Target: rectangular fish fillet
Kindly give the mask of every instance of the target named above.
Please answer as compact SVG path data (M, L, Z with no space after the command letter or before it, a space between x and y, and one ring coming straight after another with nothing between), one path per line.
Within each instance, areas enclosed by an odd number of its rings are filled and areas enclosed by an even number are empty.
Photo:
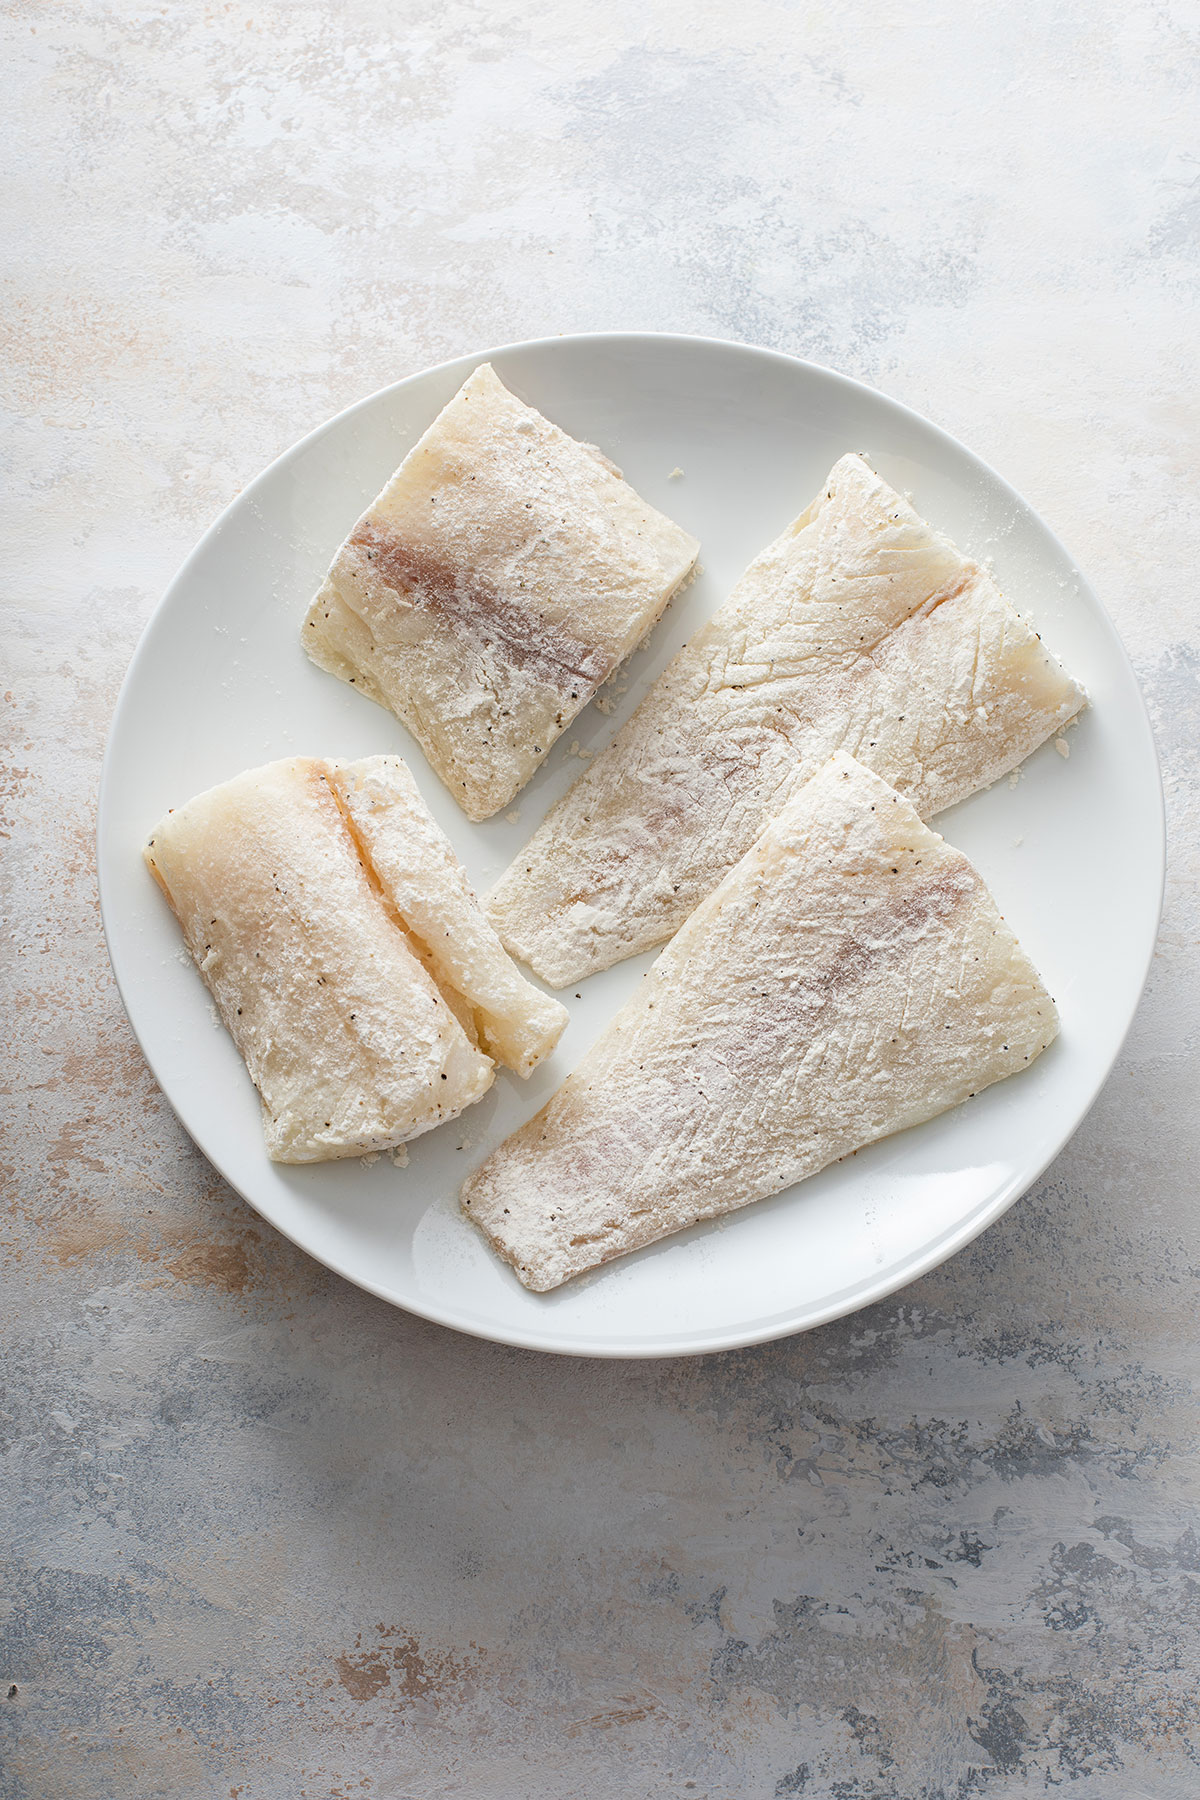
M405 766L398 757L374 757L351 763L292 757L243 774L170 811L155 829L143 855L184 930L184 938L260 1093L268 1154L277 1162L308 1162L392 1148L462 1111L492 1085L494 1056L524 1074L553 1047L567 1020L566 1009L521 978L488 926L448 843L429 816Z
M1082 708L1087 698L981 568L930 526L856 455L841 458L815 502L749 566L728 600L676 657L614 740L567 791L484 902L507 948L554 986L571 983L668 938L812 771L842 748L895 785L926 818L1006 774Z
M971 863L921 822L911 803L853 759L840 752L801 788L665 948L633 996L543 1110L495 1151L462 1188L462 1206L528 1288L541 1291L692 1224L774 1194L873 1140L928 1119L1031 1063L1058 1033L1054 1004Z
M329 778L356 841L392 907L399 915L439 989L464 1001L484 1051L525 1078L553 1048L569 1018L564 1006L532 985L512 962L485 916L454 850L430 814L405 763L396 756L378 756L353 762L329 764Z
M699 547L696 540L641 499L600 452L566 434L510 392L487 363L476 369L418 442L342 546L306 618L301 641L312 659L394 712L407 725L468 817L481 821L505 806L535 771L558 736L657 620L672 595L691 575Z

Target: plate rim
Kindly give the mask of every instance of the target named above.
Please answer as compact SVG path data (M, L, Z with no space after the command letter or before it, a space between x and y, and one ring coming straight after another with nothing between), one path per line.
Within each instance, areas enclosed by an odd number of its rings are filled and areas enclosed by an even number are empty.
M100 917L107 955L127 1022L161 1094L200 1153L258 1216L320 1266L397 1309L485 1342L549 1354L611 1360L658 1360L716 1354L798 1335L875 1305L945 1263L980 1236L1034 1186L1084 1122L1109 1079L1129 1035L1148 980L1161 921L1166 875L1166 814L1161 762L1142 686L1110 614L1077 561L1044 517L985 460L929 417L867 383L809 358L739 340L690 333L624 330L558 334L513 341L425 366L354 401L307 432L270 461L226 503L181 562L145 621L119 687L101 758L94 839ZM171 1098L133 1017L119 955L114 947L113 898L107 891L106 844L118 736L148 647L177 593L232 515L244 507L288 463L360 411L433 376L461 372L463 379L479 364L506 354L584 345L624 344L697 346L740 353L822 377L909 419L973 468L1037 524L1071 568L1137 698L1136 716L1155 777L1155 870L1153 915L1139 959L1138 979L1111 1052L1087 1100L1032 1173L1022 1169L975 1213L878 1279L864 1278L850 1291L797 1317L773 1320L755 1329L732 1327L718 1332L681 1334L679 1343L537 1336L501 1324L489 1329L450 1306L426 1304L418 1297L400 1299L381 1284L316 1252L261 1206L197 1135Z

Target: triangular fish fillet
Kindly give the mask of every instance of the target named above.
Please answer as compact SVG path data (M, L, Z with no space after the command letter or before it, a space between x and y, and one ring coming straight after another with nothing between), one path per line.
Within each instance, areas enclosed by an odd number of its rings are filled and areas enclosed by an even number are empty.
M727 601L675 658L622 730L553 809L484 903L505 945L553 986L569 984L658 943L675 931L802 782L836 750L846 750L889 781L927 818L1005 774L1079 711L1087 699L980 567L931 527L856 455L841 458L814 504L751 564Z
M500 1146L463 1187L462 1205L527 1287L540 1291L697 1222L774 1194L873 1140L928 1119L1031 1063L1058 1033L1054 1003L970 862L922 823L910 802L854 760L840 753L804 785L664 950L634 994L543 1111Z
M484 919L452 850L430 817L399 757L374 757L353 764L294 757L242 774L168 813L152 834L144 857L175 912L187 944L260 1093L268 1154L279 1162L308 1162L393 1148L461 1111L489 1089L495 1056L524 1074L553 1047L567 1020L566 1010L519 976Z
M690 576L699 547L695 539L642 500L601 453L567 435L510 392L487 363L477 368L416 445L343 544L306 618L301 641L312 659L394 712L416 736L436 772L471 819L481 821L505 806L532 775L558 736L657 620L672 595Z

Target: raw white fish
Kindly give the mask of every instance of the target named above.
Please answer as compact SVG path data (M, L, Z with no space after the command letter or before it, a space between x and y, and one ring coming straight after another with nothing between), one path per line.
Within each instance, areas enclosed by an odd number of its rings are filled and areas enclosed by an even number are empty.
M840 752L798 791L670 942L633 995L544 1109L498 1148L462 1188L462 1206L526 1286L538 1292L686 1227L775 1193L878 1138L929 1119L1031 1063L1058 1033L1055 1005L971 863L921 822L911 803L860 764Z
M306 618L301 641L312 659L394 712L406 724L468 817L480 821L506 806L531 776L559 735L657 620L671 596L690 577L699 547L696 540L640 498L596 448L573 439L507 390L488 363L476 369L418 442L343 544Z
M907 794L923 817L931 816L1008 772L1078 712L1087 699L984 571L929 525L856 455L841 458L815 502L749 566L728 600L676 657L620 732L559 801L483 903L507 948L553 986L572 983L669 937L811 773L841 748Z
M488 926L448 844L426 811L400 758L378 757L349 764L294 757L244 773L165 815L146 846L145 858L177 916L187 944L260 1093L268 1155L280 1162L307 1162L392 1148L462 1111L492 1085L494 1055L525 1074L552 1047L567 1020L566 1010L519 976Z

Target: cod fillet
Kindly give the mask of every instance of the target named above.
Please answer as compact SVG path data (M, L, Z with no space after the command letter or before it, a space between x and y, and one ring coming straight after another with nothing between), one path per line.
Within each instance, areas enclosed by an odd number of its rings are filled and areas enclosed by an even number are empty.
M301 637L310 658L395 713L417 738L432 766L471 820L483 820L505 806L530 778L558 736L656 621L693 569L699 543L640 498L599 451L570 437L510 392L487 363L471 375L418 442L343 544L306 618Z
M493 1056L524 1075L553 1047L567 1020L566 1010L519 975L487 924L454 853L423 805L407 767L397 757L379 756L352 763L293 757L244 773L165 815L143 853L180 923L186 943L260 1094L268 1155L277 1162L308 1162L393 1148L457 1114L483 1095L493 1080Z
M815 502L751 564L724 605L678 654L616 737L555 806L483 904L506 947L552 986L571 984L667 938L739 858L796 787L838 749L845 750L893 784L928 818L1012 769L1083 707L1087 698L981 568L930 526L857 455L840 458Z
M912 804L861 764L840 752L801 788L670 942L633 995L544 1109L500 1146L463 1187L461 1205L527 1287L540 1292L681 1229L775 1193L868 1143L934 1116L1031 1063L1058 1033L1056 1007L971 863L921 822Z

